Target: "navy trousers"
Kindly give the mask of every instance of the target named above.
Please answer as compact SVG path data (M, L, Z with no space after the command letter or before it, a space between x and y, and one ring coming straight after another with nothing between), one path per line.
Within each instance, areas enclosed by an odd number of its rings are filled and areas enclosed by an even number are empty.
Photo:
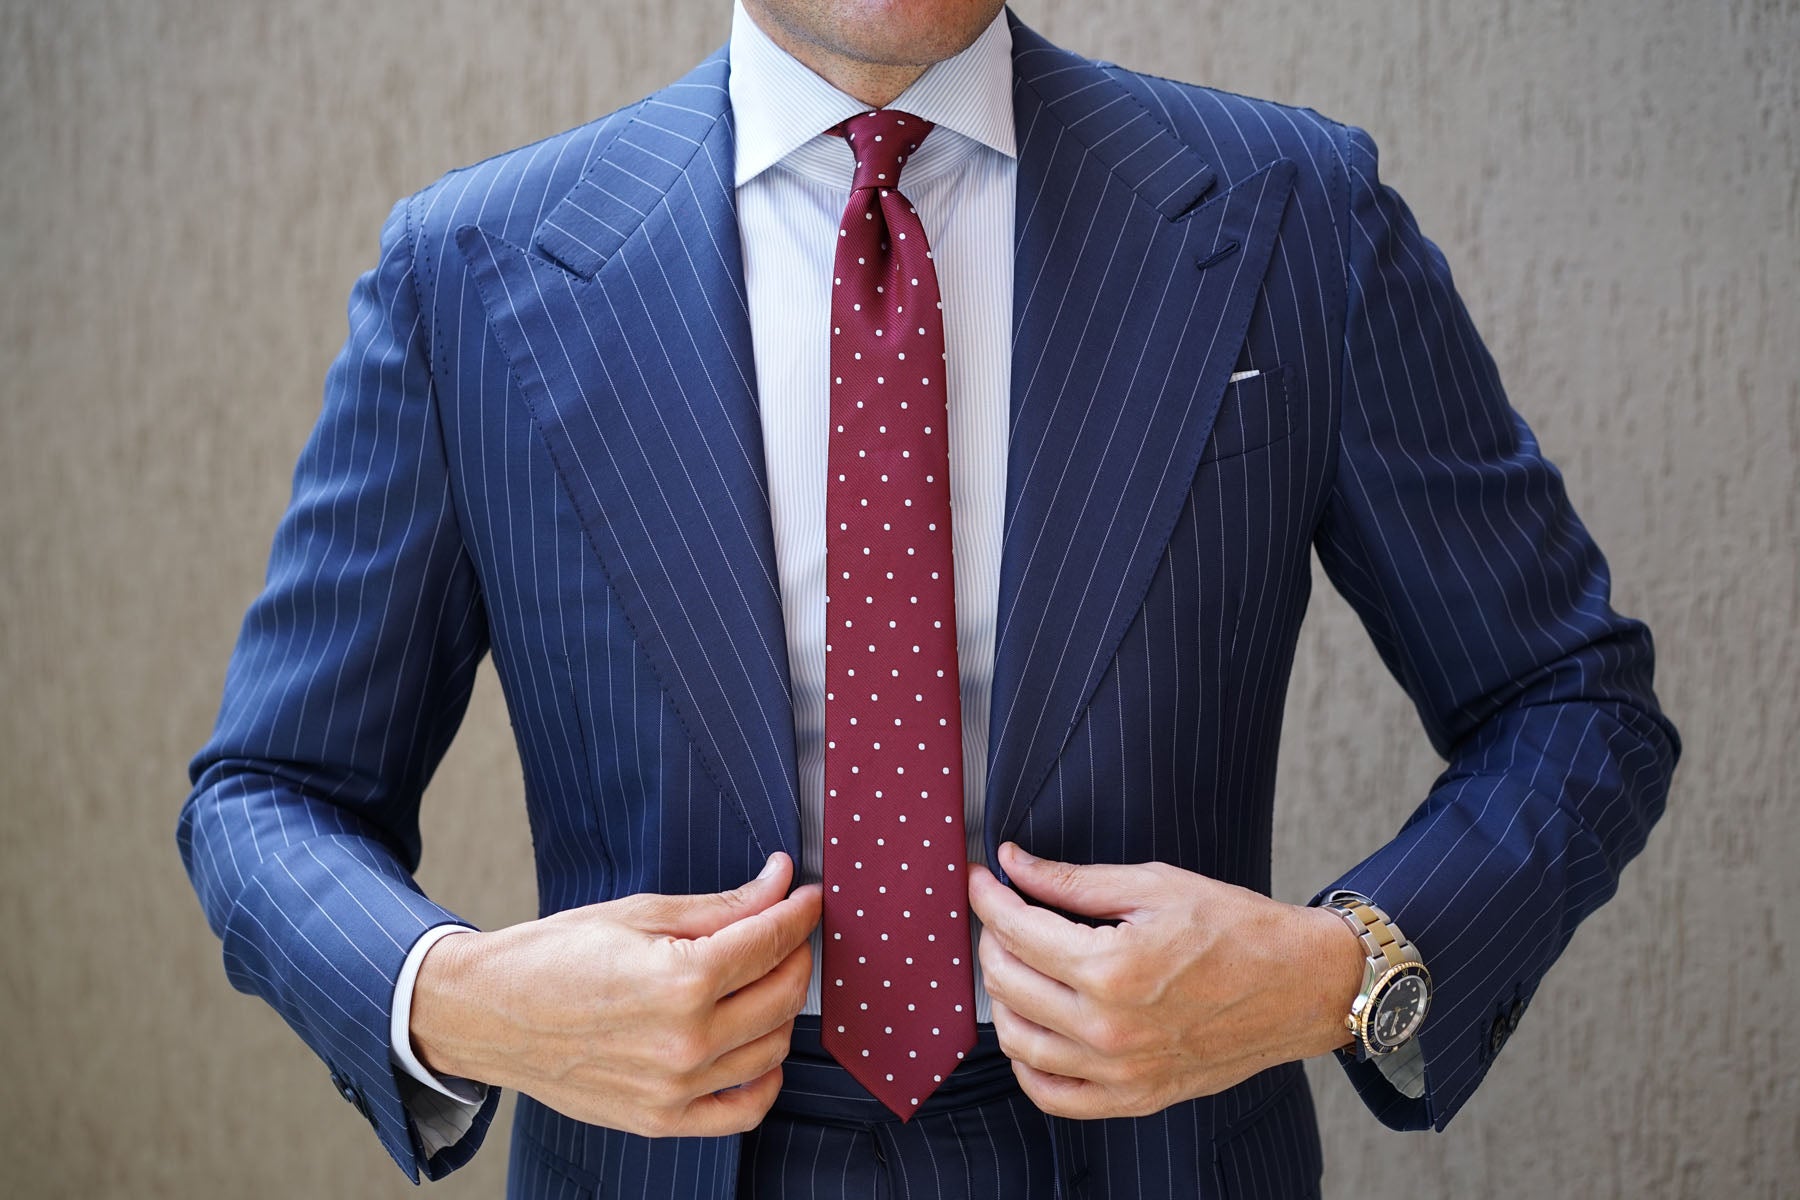
M762 1125L745 1137L740 1158L738 1200L955 1200L962 1197L1037 1200L1054 1194L1055 1158L1049 1119L1021 1093L990 1026L980 1026L977 1046L908 1122L902 1122L858 1085L821 1047L818 1017L798 1018L780 1096Z
M1239 1200L1306 1200L1317 1196L1320 1177L1319 1149L1310 1096L1299 1064L1285 1064L1227 1093L1167 1113L1193 1129L1198 1161L1147 1153L1134 1122L1074 1122L1045 1116L1019 1089L990 1025L980 1026L977 1046L908 1122L900 1122L832 1059L819 1042L819 1018L802 1016L796 1023L781 1094L761 1125L734 1143L731 1139L678 1139L677 1152L652 1161L643 1152L650 1143L564 1120L528 1097L520 1097L507 1194L517 1200L585 1200L612 1196L666 1200L730 1196L745 1200L1157 1200L1193 1197Z

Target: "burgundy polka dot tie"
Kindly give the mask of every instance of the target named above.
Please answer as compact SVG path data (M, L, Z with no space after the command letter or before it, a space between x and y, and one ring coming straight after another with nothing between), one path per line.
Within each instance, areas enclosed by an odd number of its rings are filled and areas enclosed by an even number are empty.
M853 117L835 130L847 138L857 163L835 257L828 483L822 1039L825 1045L862 1085L904 1120L916 1111L975 1043L973 984L965 870L960 702L956 646L943 325L937 278L921 221L897 187L902 166L933 125L893 109Z

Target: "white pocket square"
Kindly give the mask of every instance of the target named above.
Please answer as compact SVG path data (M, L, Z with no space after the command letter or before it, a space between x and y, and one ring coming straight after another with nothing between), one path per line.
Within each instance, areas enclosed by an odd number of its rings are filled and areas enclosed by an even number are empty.
M1254 378L1262 375L1262 370L1252 370L1238 371L1231 374L1227 383L1234 383Z

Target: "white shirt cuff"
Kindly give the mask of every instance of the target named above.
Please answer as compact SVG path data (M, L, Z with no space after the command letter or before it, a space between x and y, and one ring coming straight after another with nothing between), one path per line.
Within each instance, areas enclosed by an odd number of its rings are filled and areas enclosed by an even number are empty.
M413 995L419 970L426 953L446 936L475 931L467 926L446 923L426 930L415 942L405 959L395 987L390 1022L390 1050L395 1060L409 1076L437 1093L463 1105L479 1106L486 1097L486 1085L454 1077L440 1078L427 1069L415 1055L410 1038L410 1018Z
M1375 1060L1380 1070L1391 1086L1410 1099L1420 1099L1425 1091L1423 1049L1416 1035L1392 1052Z

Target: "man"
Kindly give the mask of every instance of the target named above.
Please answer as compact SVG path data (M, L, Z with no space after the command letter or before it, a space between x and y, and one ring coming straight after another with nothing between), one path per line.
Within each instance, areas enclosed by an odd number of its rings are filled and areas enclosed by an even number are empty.
M180 845L238 987L263 994L314 1048L405 1171L440 1176L476 1152L502 1086L521 1092L508 1191L515 1195L1313 1195L1319 1184L1318 1136L1299 1059L1335 1049L1373 1113L1395 1128L1443 1127L1479 1082L1578 921L1607 897L1662 807L1678 742L1653 700L1648 631L1609 609L1607 569L1496 378L1438 256L1378 177L1370 140L1313 114L1133 74L1055 49L989 1L741 0L728 48L661 93L585 127L450 175L393 210L378 267L362 279L261 597L246 618L215 737L196 759ZM1313 548L1360 615L1450 766L1398 836L1302 907L1266 897L1279 719ZM545 917L479 934L416 891L417 806L489 648L518 733Z

